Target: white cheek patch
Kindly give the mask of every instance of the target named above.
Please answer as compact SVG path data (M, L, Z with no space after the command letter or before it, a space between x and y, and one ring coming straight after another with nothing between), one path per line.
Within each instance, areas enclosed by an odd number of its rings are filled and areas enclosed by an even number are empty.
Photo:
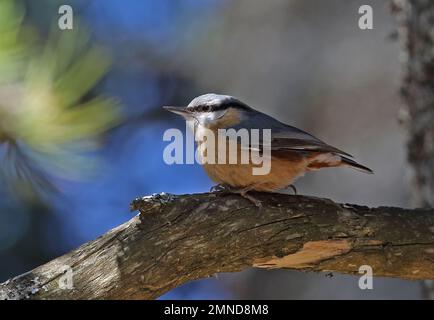
M207 113L201 113L197 118L200 124L207 126L205 125L212 123L215 119L214 114L210 112L205 112Z
M216 121L222 117L225 113L224 109L223 111L218 111L202 113L201 114L197 116L199 123L206 127L207 127L216 123Z

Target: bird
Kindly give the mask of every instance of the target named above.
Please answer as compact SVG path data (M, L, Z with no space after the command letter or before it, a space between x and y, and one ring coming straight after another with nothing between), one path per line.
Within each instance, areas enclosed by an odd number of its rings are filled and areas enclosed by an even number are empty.
M322 141L311 134L282 122L264 113L257 110L233 96L209 93L194 98L187 106L164 106L166 110L182 116L190 124L190 128L194 133L198 149L205 150L204 146L211 142L201 136L205 130L209 130L218 136L219 129L249 130L256 129L262 130L269 129L271 133L271 141L267 146L270 150L270 169L267 174L259 175L252 174L252 168L257 165L251 162L245 163L239 163L240 155L238 155L236 163L224 163L217 159L222 157L227 159L227 155L221 153L228 150L216 146L216 160L212 163L201 163L209 178L218 184L212 190L239 194L252 202L257 206L261 206L261 202L251 195L249 191L266 192L274 192L292 187L296 194L296 189L293 184L296 179L309 172L324 168L337 167L349 167L367 173L374 173L371 169L353 160L351 155ZM264 152L265 145L262 139L256 147L251 144L242 144L237 141L237 148L240 153L247 152L252 152L254 148ZM204 158L203 150L198 156ZM213 145L219 145L214 140Z

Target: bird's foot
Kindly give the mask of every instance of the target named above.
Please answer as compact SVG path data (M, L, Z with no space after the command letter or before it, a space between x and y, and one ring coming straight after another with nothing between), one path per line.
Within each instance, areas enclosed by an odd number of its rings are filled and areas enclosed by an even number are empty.
M257 199L251 195L247 194L247 192L240 192L239 194L244 198L248 200L253 203L256 207L261 208L262 206L262 205L261 201Z
M262 205L261 201L252 196L248 194L247 193L253 189L253 186L250 186L242 188L235 188L230 186L226 184L218 184L218 185L211 187L210 192L214 192L218 194L219 195L224 196L232 194L239 194L239 195L253 203L256 207L260 208Z
M213 185L210 189L210 192L221 193L229 193L229 190L233 189L228 185L226 184L218 184L214 186Z
M248 186L240 189L234 189L234 188L229 192L233 193L238 194L244 198L248 200L256 206L256 207L261 208L262 206L262 202L251 195L248 194L248 192L252 190L254 186Z

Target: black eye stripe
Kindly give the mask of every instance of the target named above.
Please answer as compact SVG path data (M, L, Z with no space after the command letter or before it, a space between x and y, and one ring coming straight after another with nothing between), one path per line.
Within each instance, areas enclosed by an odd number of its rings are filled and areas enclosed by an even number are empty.
M186 108L190 111L201 112L208 112L216 110L214 106L206 105L198 105L200 106L190 107Z
M218 104L214 105L208 105L204 104L204 105L193 106L186 108L190 111L195 112L211 112L218 111L226 109L230 107L233 107L246 110L251 110L248 106L244 104L245 103L230 101L232 102Z

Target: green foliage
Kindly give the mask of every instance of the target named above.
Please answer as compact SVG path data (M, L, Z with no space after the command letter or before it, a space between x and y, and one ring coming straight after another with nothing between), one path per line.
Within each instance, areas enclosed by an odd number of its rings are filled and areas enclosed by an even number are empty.
M107 72L110 65L110 58L103 48L91 43L87 32L75 21L73 30L62 31L54 24L48 39L42 42L34 29L23 23L24 11L14 1L0 0L0 150L5 150L1 174L7 185L19 185L20 190L31 190L47 188L51 185L49 177L60 176L67 178L75 177L88 163L85 153L98 146L98 136L119 122L119 107L113 98L93 94L93 90Z

